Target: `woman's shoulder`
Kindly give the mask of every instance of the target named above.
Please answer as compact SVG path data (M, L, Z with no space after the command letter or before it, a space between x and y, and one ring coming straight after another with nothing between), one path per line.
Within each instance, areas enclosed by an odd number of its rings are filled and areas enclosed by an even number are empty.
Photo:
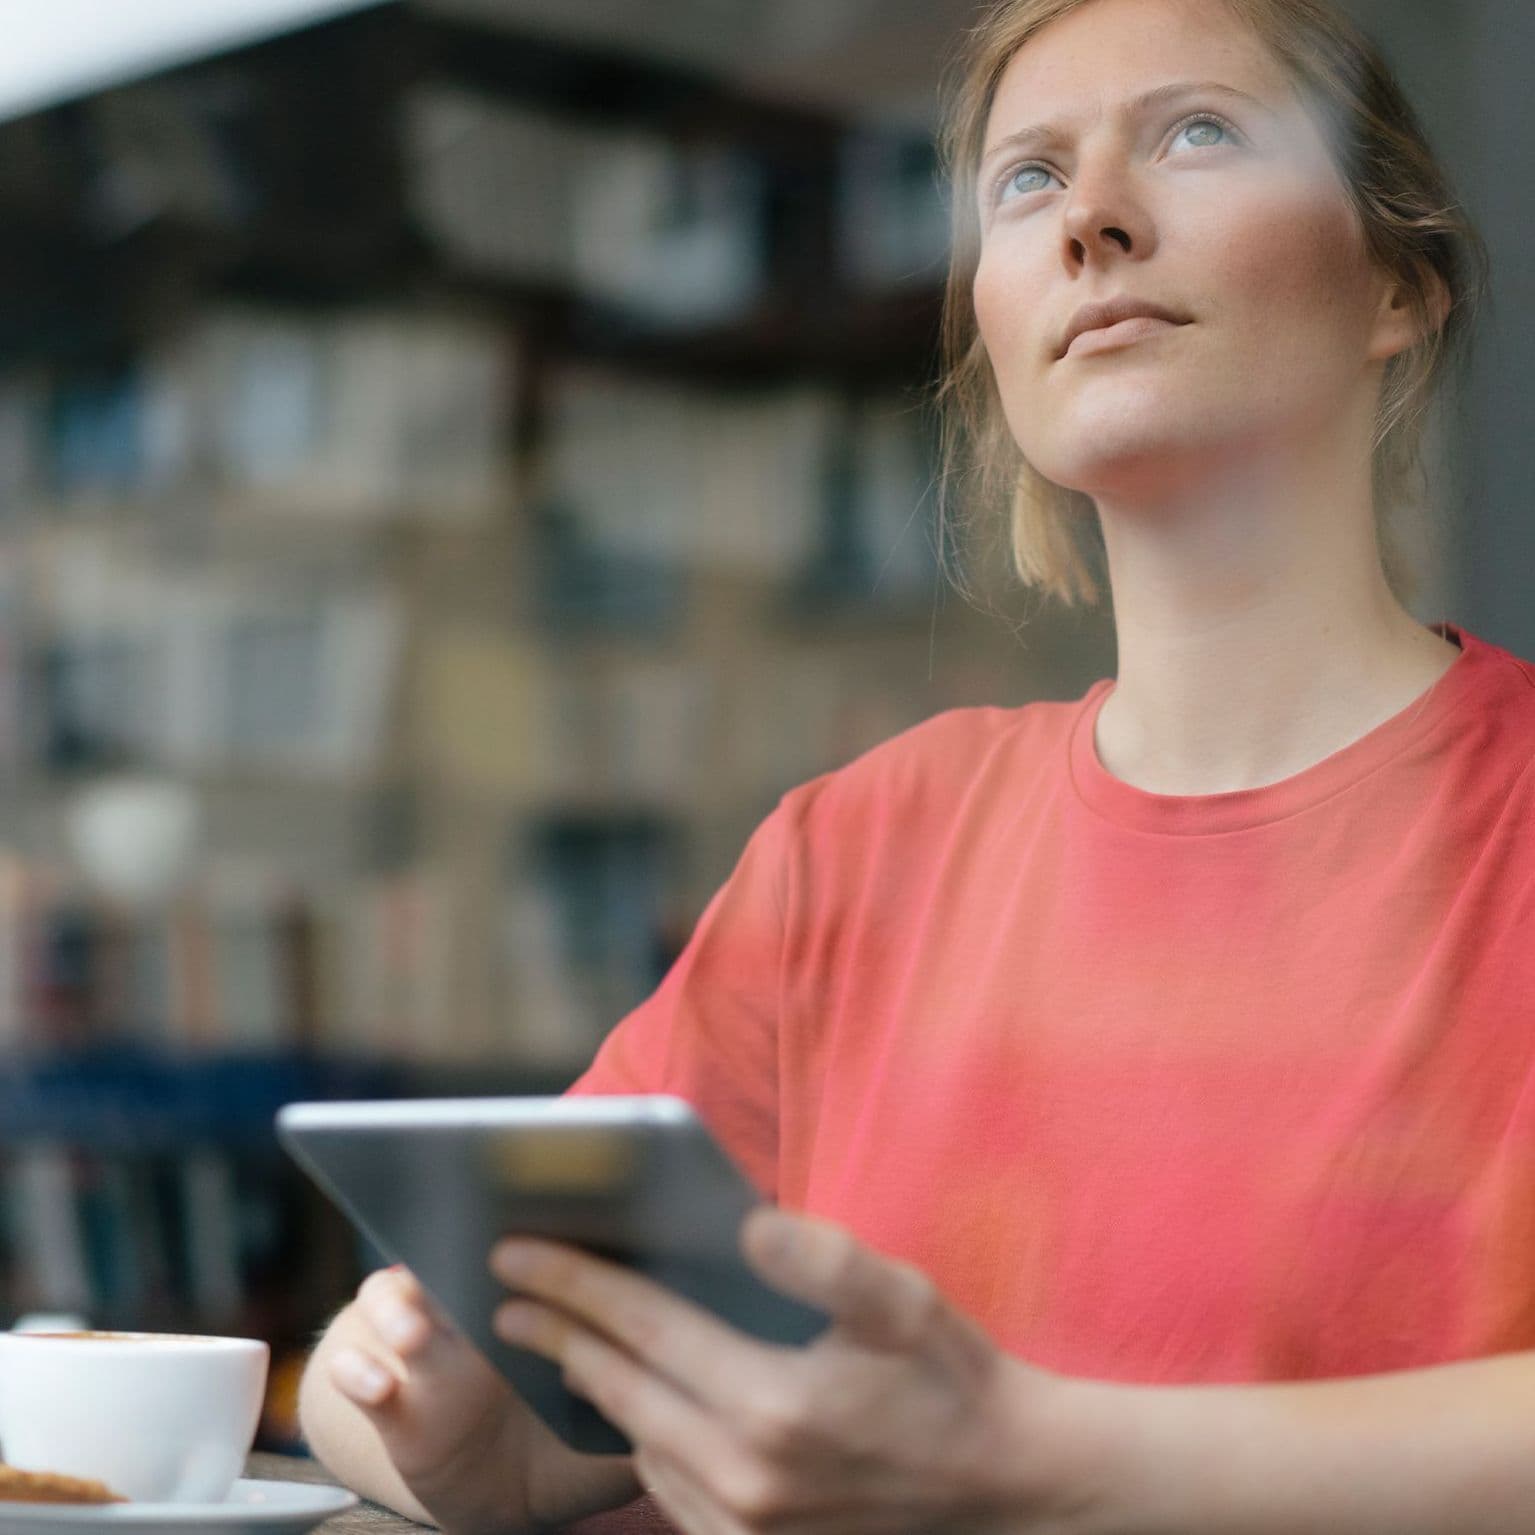
M1465 653L1472 669L1490 681L1493 687L1501 687L1535 704L1535 663L1499 644L1461 626L1448 626L1455 639Z
M1464 737L1471 722L1478 758L1486 766L1516 764L1522 769L1535 760L1535 664L1501 645L1483 639L1462 629L1457 635L1465 656L1445 677L1452 685L1444 714Z
M986 786L1005 783L1010 792L1022 793L1029 783L1065 770L1068 735L1087 698L1064 701L1042 700L1018 706L972 706L941 711L866 750L847 763L799 785L784 796L783 806L790 816L824 818L868 815L950 813L965 799L986 798Z

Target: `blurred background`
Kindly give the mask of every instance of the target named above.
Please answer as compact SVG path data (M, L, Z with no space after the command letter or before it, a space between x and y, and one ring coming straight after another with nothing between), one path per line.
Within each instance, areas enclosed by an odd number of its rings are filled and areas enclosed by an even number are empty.
M946 589L938 566L930 412L948 217L932 144L939 73L974 0L229 0L218 7L60 0L18 20L0 76L0 1326L39 1312L81 1315L97 1326L252 1333L276 1349L264 1445L296 1447L292 1394L304 1349L373 1259L276 1150L271 1113L289 1098L559 1091L618 1017L653 989L753 828L785 790L945 707L1073 697L1115 666L1111 616L1043 610L1010 592L999 549L975 607ZM1518 0L1361 0L1350 6L1392 58L1493 248L1498 293L1465 398L1435 422L1433 512L1414 531L1424 621L1444 617L1535 656L1527 410L1530 94L1513 75L1535 25Z

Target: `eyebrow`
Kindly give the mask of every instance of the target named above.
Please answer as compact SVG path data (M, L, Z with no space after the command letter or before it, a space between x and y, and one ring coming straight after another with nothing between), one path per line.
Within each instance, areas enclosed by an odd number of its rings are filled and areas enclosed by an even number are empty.
M1153 88L1129 100L1125 105L1126 115L1135 116L1170 100L1195 94L1218 94L1240 99L1273 117L1278 115L1271 106L1246 92L1217 81L1175 81ZM1005 150L1015 150L1025 147L1044 147L1064 141L1067 127L1059 122L1028 126L1006 136L985 153L978 168L982 170L997 155Z

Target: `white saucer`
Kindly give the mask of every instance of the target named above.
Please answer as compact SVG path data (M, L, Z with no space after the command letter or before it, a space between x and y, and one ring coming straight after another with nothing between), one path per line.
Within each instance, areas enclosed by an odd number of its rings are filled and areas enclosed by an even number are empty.
M205 1530L210 1535L303 1535L323 1520L354 1507L359 1499L349 1491L324 1485L272 1480L237 1480L226 1501L215 1504L128 1503L101 1505L55 1505L0 1501L0 1531L10 1535L101 1535L103 1529L133 1531L138 1535L194 1535Z

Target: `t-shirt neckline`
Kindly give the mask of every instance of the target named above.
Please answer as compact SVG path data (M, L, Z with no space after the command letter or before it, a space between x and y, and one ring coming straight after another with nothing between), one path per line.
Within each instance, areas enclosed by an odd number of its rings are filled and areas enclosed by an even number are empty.
M1098 758L1094 736L1098 714L1114 686L1113 679L1103 679L1087 691L1078 708L1069 741L1070 772L1079 799L1096 814L1131 829L1177 835L1198 835L1238 831L1278 821L1314 806L1369 776L1462 704L1491 658L1487 644L1453 624L1432 624L1432 631L1459 645L1462 653L1428 689L1406 707L1353 742L1293 776L1260 787L1206 795L1163 795L1139 788L1111 775Z

